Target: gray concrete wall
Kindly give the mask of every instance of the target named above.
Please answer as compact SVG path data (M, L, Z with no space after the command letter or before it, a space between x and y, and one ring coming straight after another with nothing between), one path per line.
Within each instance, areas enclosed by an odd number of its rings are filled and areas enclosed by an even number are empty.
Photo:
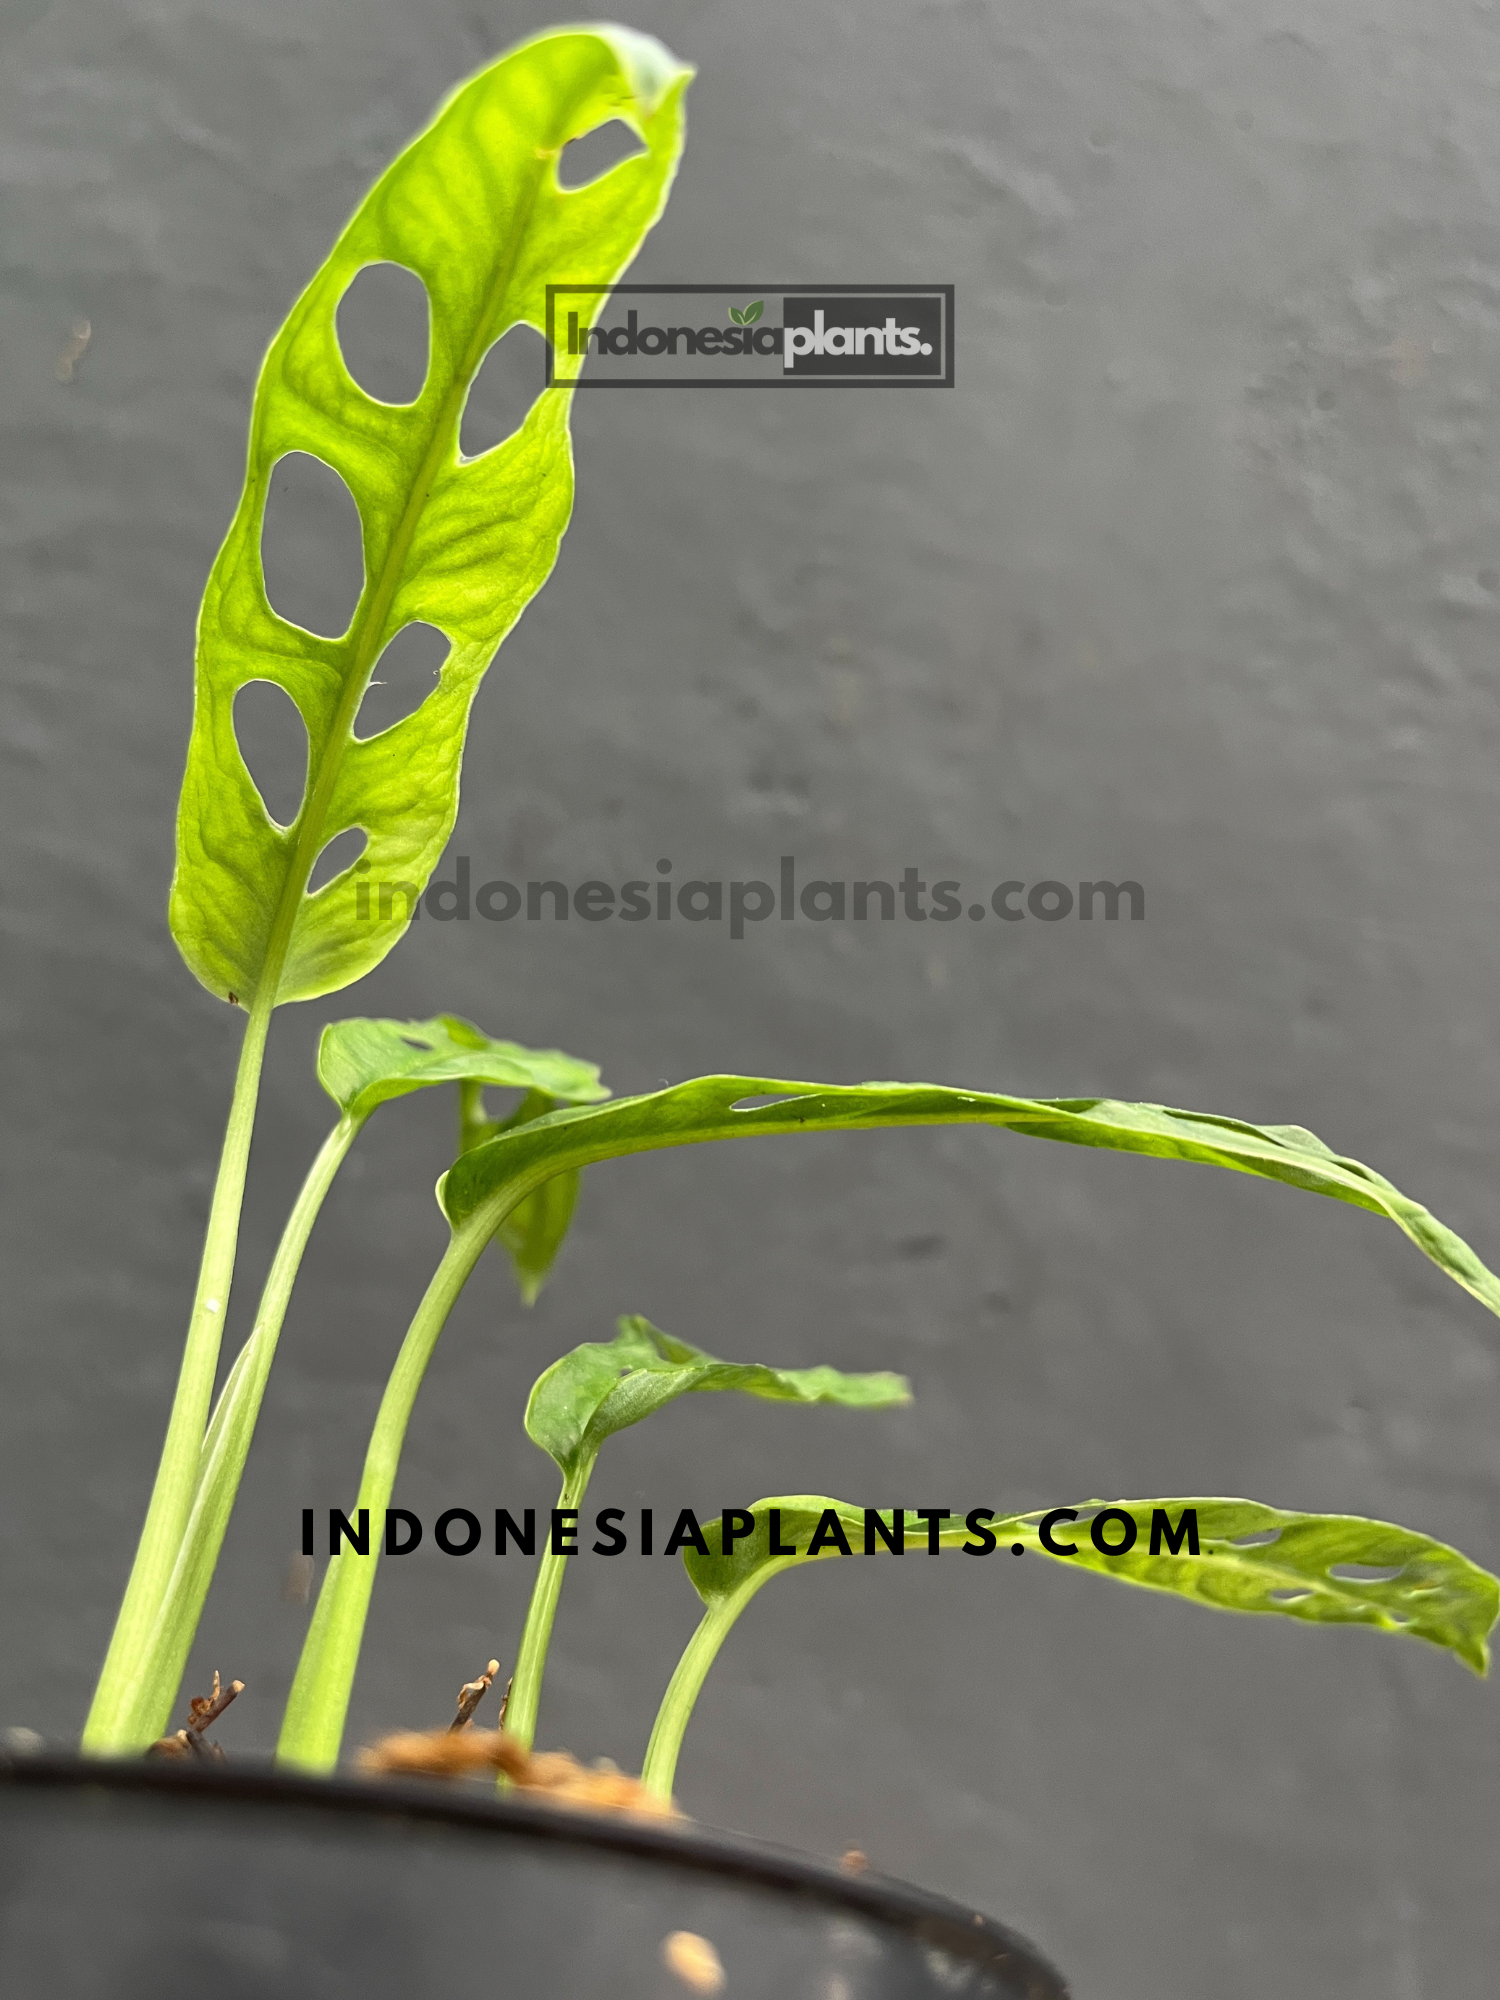
M493 668L475 713L456 848L504 875L763 875L791 851L810 874L1139 878L1145 923L699 929L425 923L359 991L279 1018L252 1170L234 1336L327 1113L310 1081L318 1027L341 1013L463 1011L493 1031L595 1057L619 1091L715 1069L1142 1097L1311 1127L1421 1197L1494 1259L1500 889L1494 865L1500 320L1500 17L1489 0L797 5L640 0L631 17L700 65L680 184L637 276L950 280L958 289L958 387L940 394L583 396L576 413L579 507L556 574ZM356 197L450 83L549 12L466 0L0 0L0 499L6 1077L1 1719L66 1737L80 1720L141 1515L173 1377L238 1029L179 964L162 920L198 591L239 489L249 389L260 352ZM955 1131L717 1149L596 1169L553 1286L527 1314L492 1257L449 1326L418 1407L397 1496L412 1506L550 1503L550 1469L519 1432L521 1397L541 1365L629 1309L733 1356L907 1369L916 1407L876 1420L696 1400L617 1442L599 1499L716 1506L778 1490L1008 1507L1120 1492L1223 1492L1399 1519L1496 1560L1494 1325L1375 1218L1238 1177ZM1494 1981L1495 1697L1434 1649L1373 1634L1226 1618L1010 1558L804 1571L771 1589L734 1634L687 1745L680 1792L694 1814L948 1887L1026 1928L1071 1972L1081 1999L1480 2000ZM242 1676L230 1747L268 1745L307 1616L280 1597L299 1506L348 1501L383 1376L443 1236L429 1188L449 1156L451 1105L433 1095L384 1112L337 1187L308 1259L192 1671ZM541 1738L632 1764L694 1607L676 1563L579 1564L560 1616ZM350 1734L436 1719L490 1651L513 1658L523 1579L426 1551L380 1580ZM70 384L54 368L77 315L93 336Z

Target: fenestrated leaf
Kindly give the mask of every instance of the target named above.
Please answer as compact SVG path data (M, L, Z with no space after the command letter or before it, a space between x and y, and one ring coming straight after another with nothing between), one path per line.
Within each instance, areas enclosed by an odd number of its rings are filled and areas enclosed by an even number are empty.
M1066 1143L1215 1165L1286 1183L1370 1210L1395 1222L1437 1266L1491 1310L1500 1314L1500 1282L1462 1239L1372 1169L1336 1154L1312 1133L1295 1126L1262 1127L1229 1118L1098 1098L1036 1100L922 1084L882 1083L836 1086L748 1077L708 1076L649 1095L618 1099L604 1106L564 1109L464 1153L439 1184L440 1199L455 1228L483 1207L498 1217L556 1171L644 1151L756 1135L863 1130L906 1125L985 1124Z
M611 1095L600 1082L598 1068L557 1050L533 1050L515 1043L489 1038L471 1023L451 1014L418 1022L356 1017L329 1025L321 1037L317 1066L319 1082L344 1112L362 1119L383 1102L432 1085L449 1082L517 1088L545 1094L548 1109L557 1103L597 1102Z
M542 389L516 434L472 461L461 458L458 433L468 390L489 348L514 324L545 328L545 285L570 281L600 288L575 297L586 312L630 260L663 206L682 142L682 97L691 72L647 36L608 26L546 34L503 57L457 91L375 184L272 342L255 393L244 494L208 582L199 622L194 721L180 808L170 922L196 977L221 997L301 999L335 990L372 968L400 935L453 827L467 712L495 649L550 570L573 503L568 387ZM304 451L332 466L353 493L362 519L365 581L347 632L321 639L277 616L266 597L258 545L270 478L280 457ZM422 393L408 406L380 404L354 383L339 349L335 320L342 294L365 265L399 264L423 280L430 303L430 361ZM268 818L234 738L233 703L238 688L260 678L281 686L298 706L310 737L307 788L295 822L283 829ZM410 623L432 624L451 642L437 685L412 714L366 741L352 731L371 672L386 644ZM646 148L576 191L558 185L557 158L571 140L615 118L633 128ZM350 827L368 834L364 860L309 896L308 875L326 843Z
M1175 1499L1080 1503L1080 1516L1108 1507L1128 1514L1138 1530L1134 1547L1119 1555L1100 1553L1083 1523L1053 1525L1053 1540L1077 1553L1061 1556L1044 1548L1038 1532L1044 1509L987 1523L999 1546L986 1560L1000 1563L1013 1542L1048 1559L1229 1611L1272 1614L1323 1624L1361 1624L1422 1639L1448 1650L1480 1676L1488 1670L1487 1636L1500 1613L1500 1581L1454 1549L1418 1532L1361 1517L1288 1511L1236 1498ZM755 1502L755 1531L726 1555L682 1552L689 1576L708 1608L722 1612L749 1597L778 1571L842 1554L835 1545L807 1553L825 1509L834 1511L855 1554L865 1547L865 1510L822 1497L799 1495ZM1192 1554L1186 1537L1178 1554L1150 1552L1153 1515L1161 1509L1176 1534L1185 1508L1197 1512L1199 1553ZM939 1547L951 1551L976 1539L962 1520L939 1529ZM780 1510L780 1541L801 1551L796 1555L771 1554L771 1509ZM1126 1539L1124 1523L1110 1522L1102 1537L1113 1544ZM925 1550L927 1526L908 1521L908 1534ZM1338 1575L1349 1568L1375 1574ZM1247 1544L1245 1536L1272 1536Z
M606 1437L637 1423L685 1393L736 1391L765 1399L870 1409L890 1407L910 1401L910 1388L904 1377L888 1372L845 1373L827 1366L787 1370L763 1365L724 1362L657 1329L641 1316L624 1316L613 1342L581 1344L546 1370L533 1387L525 1415L527 1434L554 1459L569 1481L591 1464Z

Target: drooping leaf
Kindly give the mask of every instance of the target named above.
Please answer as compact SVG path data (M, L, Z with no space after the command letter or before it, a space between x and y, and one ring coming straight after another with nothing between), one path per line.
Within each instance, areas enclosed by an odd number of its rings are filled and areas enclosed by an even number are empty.
M571 1223L580 1190L580 1175L576 1169L552 1177L526 1197L500 1224L495 1235L510 1256L523 1303L534 1304L550 1274Z
M581 1175L577 1169L566 1169L536 1187L502 1218L496 1230L496 1239L509 1254L524 1305L534 1304L550 1274L571 1223L581 1186ZM494 1120L486 1116L481 1082L466 1082L460 1085L460 1152L467 1151L499 1134L549 1114L564 1100L543 1088L532 1088L508 1119Z
M598 1067L554 1050L536 1050L488 1037L462 1017L442 1015L420 1022L355 1017L329 1025L320 1038L318 1080L344 1113L362 1119L383 1102L435 1084L454 1082L517 1088L545 1095L548 1110L560 1103L589 1103L609 1098L610 1092L600 1083Z
M545 285L572 281L600 288L574 297L586 312L630 260L664 204L682 141L682 98L691 73L650 37L607 27L560 31L521 45L459 89L374 185L270 346L255 393L244 494L208 582L199 623L194 721L180 807L170 922L181 952L202 984L225 998L292 1000L334 991L375 966L402 933L453 826L468 708L496 648L551 569L573 503L568 388L541 389L517 433L475 459L461 457L458 434L468 391L489 348L517 323L545 328ZM365 579L350 626L340 638L320 638L277 616L267 599L260 560L261 528L273 467L291 452L307 452L333 468L352 492L362 519ZM365 394L346 369L334 324L341 297L362 267L383 261L412 270L429 293L430 347L425 386L411 405L387 405ZM282 828L268 817L236 742L232 710L237 689L261 678L284 688L309 731L308 781L296 820ZM364 691L384 647L409 623L432 624L451 642L437 685L412 714L367 740L352 733ZM578 190L559 186L557 160L567 142L617 118L635 130L645 149ZM368 835L362 860L310 895L307 878L324 846L351 827Z
M643 1151L756 1135L863 1130L906 1125L985 1124L1066 1143L1218 1166L1286 1183L1370 1210L1393 1221L1436 1265L1489 1309L1500 1314L1500 1282L1462 1239L1372 1169L1335 1153L1301 1126L1261 1127L1229 1118L1098 1098L1035 1100L921 1084L883 1083L836 1086L732 1076L708 1076L652 1094L614 1100L605 1106L564 1109L464 1153L439 1184L440 1199L455 1228L483 1207L499 1216L554 1172Z
M1500 1610L1498 1580L1443 1543L1401 1528L1357 1517L1289 1512L1242 1500L1211 1498L1087 1503L1062 1513L1125 1515L1100 1524L1101 1539L1122 1553L1101 1552L1086 1528L1075 1535L1055 1522L1050 1549L1043 1541L1044 1510L983 1522L990 1544L967 1522L909 1521L906 1547L927 1551L931 1533L939 1551L963 1550L994 1563L1007 1563L1014 1547L1221 1609L1286 1616L1326 1624L1362 1624L1423 1639L1450 1651L1480 1676L1488 1669L1487 1637ZM678 1663L655 1721L641 1776L649 1790L669 1798L683 1738L701 1687L727 1635L756 1592L775 1575L810 1562L890 1551L896 1530L894 1510L867 1510L822 1496L795 1495L764 1499L743 1511L729 1552L704 1554L690 1545L682 1551L685 1566L706 1610Z
M736 1391L765 1399L872 1409L908 1403L910 1388L904 1377L886 1372L846 1373L827 1366L787 1370L762 1365L723 1362L661 1331L639 1316L624 1316L613 1341L581 1344L546 1370L533 1387L525 1415L526 1433L551 1456L568 1479L593 1460L606 1437L637 1423L685 1393Z
M1488 1670L1487 1636L1500 1614L1500 1581L1457 1551L1429 1536L1363 1517L1287 1511L1238 1498L1178 1498L1080 1503L1079 1517L1109 1509L1127 1515L1137 1530L1133 1547L1121 1554L1105 1554L1093 1543L1086 1521L1053 1524L1052 1540L1069 1555L1047 1550L1039 1532L1045 1509L987 1522L999 1548L986 1559L999 1564L1016 1541L1029 1553L1223 1610L1272 1614L1323 1624L1362 1624L1428 1641L1449 1651L1480 1676ZM749 1596L777 1571L842 1554L835 1544L807 1553L826 1510L834 1511L855 1554L865 1549L865 1509L821 1497L799 1495L755 1502L755 1531L725 1555L683 1550L685 1567L702 1600L712 1609ZM965 1520L938 1526L938 1546L953 1551L977 1540ZM1174 1554L1168 1544L1182 1533L1184 1509L1196 1514L1198 1553L1192 1554L1187 1536ZM798 1555L771 1554L771 1509L779 1510L780 1543L798 1548ZM1100 1535L1110 1546L1127 1540L1125 1524L1111 1519ZM908 1519L908 1547L926 1548L927 1525ZM1168 1531L1152 1555L1153 1517L1164 1514ZM885 1553L885 1543L875 1536L875 1553ZM878 1510L888 1526L892 1511Z

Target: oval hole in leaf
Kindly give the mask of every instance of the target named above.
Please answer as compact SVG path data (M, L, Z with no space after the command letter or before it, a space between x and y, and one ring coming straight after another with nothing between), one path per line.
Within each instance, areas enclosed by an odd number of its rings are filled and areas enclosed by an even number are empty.
M1276 1589L1268 1593L1269 1600L1278 1603L1290 1603L1300 1601L1312 1595L1310 1590L1297 1588Z
M281 827L290 826L296 818L305 795L309 754L308 731L297 705L280 685L256 679L240 687L234 696L233 718L235 735L243 759L270 818Z
M338 637L348 629L365 582L360 513L351 491L337 472L307 452L285 454L272 469L261 536L261 558L267 596L277 616L321 636Z
M465 405L460 430L460 451L465 458L478 457L515 433L546 383L546 344L543 335L527 324L516 324L489 349L471 385Z
M379 734L412 713L433 689L451 645L447 637L436 628L423 622L404 626L387 645L375 667L354 724L354 735L362 741Z
M737 1112L745 1112L777 1104L796 1101L800 1093L781 1093L740 1099L732 1104L730 1110Z
M559 186L565 191L575 191L595 182L623 161L647 150L642 141L622 120L614 119L567 143L559 157L557 176Z
M1280 1528L1272 1528L1233 1538L1228 1545L1234 1547L1245 1547L1267 1545L1279 1539L1281 1532Z
M1328 1574L1335 1579L1354 1582L1390 1581L1400 1575L1405 1564L1385 1567L1371 1566L1354 1563L1331 1565Z
M430 349L430 306L426 287L416 273L401 265L385 261L361 269L341 297L336 314L336 335L347 369L358 385L372 398L389 405L406 406L418 399L427 378Z
M315 894L357 861L368 843L368 836L364 828L347 828L327 843L317 857L310 872L307 889L309 895Z

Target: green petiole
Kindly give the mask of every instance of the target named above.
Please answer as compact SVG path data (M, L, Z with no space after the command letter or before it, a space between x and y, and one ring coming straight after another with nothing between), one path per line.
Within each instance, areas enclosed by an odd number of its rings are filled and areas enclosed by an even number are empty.
M127 1586L82 1737L83 1750L105 1754L138 1746L132 1718L140 1666L152 1643L194 1503L201 1454L233 1277L247 1168L267 1034L275 1000L275 981L267 980L257 993L245 1028L182 1362L155 1484Z
M336 1765L378 1561L377 1545L367 1558L345 1553L330 1560L287 1703L276 1754L280 1763L315 1771L330 1770ZM403 1441L418 1390L442 1328L469 1275L495 1232L488 1204L455 1231L409 1327L383 1396L369 1442L356 1507L368 1509L372 1524L380 1520L389 1504Z
M720 1600L707 1609L683 1651L664 1694L651 1733L641 1775L644 1788L663 1799L672 1798L676 1768L685 1732L707 1675L733 1625L758 1589L783 1567L792 1567L792 1558L786 1564L764 1567L743 1590Z
M555 1551L549 1534L543 1546L522 1635L505 1715L506 1729L529 1750L534 1740L542 1684L554 1621L568 1556ZM591 1455L583 1466L565 1479L558 1501L559 1509L580 1509L596 1459Z
M127 1750L143 1747L164 1732L197 1628L238 1490L294 1282L317 1214L336 1174L365 1119L343 1116L332 1129L313 1163L286 1224L262 1294L254 1326L223 1386L201 1449L192 1508L150 1638L133 1675L124 1683L114 1741L103 1748Z

